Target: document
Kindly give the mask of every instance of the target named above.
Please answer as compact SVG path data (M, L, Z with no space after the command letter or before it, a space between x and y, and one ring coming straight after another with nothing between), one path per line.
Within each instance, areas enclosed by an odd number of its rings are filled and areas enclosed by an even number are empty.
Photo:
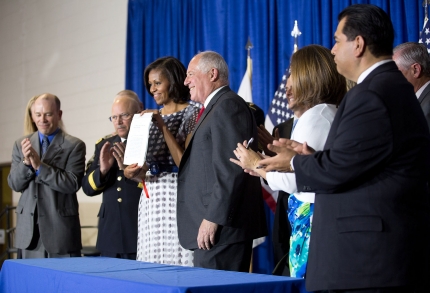
M146 159L146 156L148 145L149 132L152 121L152 117L153 113L146 113L141 116L140 114L135 114L132 121L127 139L127 143L124 156L124 165L130 165L136 163L142 167Z

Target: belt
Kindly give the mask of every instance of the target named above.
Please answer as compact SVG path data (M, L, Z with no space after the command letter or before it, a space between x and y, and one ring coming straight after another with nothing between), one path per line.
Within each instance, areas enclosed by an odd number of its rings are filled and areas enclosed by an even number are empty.
M163 172L173 173L177 173L179 169L178 168L177 166L173 165L160 165L157 163L151 163L149 167L149 170L152 175L158 175Z

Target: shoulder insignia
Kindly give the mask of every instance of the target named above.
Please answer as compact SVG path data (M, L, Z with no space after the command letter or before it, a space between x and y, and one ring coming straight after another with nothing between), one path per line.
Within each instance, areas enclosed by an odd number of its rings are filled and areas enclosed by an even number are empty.
M109 134L103 137L103 139L107 139L112 137L116 135L116 133L113 133Z
M113 133L109 134L99 139L96 143L96 145L100 143L102 141L110 138L116 135L116 133Z

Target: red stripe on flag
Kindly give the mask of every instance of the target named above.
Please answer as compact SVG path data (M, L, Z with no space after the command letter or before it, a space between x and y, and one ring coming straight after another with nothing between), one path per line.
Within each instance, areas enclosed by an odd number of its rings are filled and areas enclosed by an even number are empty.
M276 202L271 193L267 191L263 186L262 189L263 197L266 203L269 207L274 214L276 210Z

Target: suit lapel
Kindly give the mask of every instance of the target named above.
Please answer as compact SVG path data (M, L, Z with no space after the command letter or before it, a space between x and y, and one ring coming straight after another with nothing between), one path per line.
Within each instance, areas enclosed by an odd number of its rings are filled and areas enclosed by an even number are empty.
M189 154L195 134L200 126L203 122L214 106L221 96L225 93L229 91L231 91L229 87L230 86L225 86L215 94L215 95L211 100L204 112L201 116L192 133L192 135L189 143L187 148L185 150L182 158L180 164L179 168L180 170L183 165L183 164L187 159L189 156Z
M212 98L210 102L206 108L204 112L201 116L193 131L193 132L192 136L190 140L190 144L193 139L194 135L202 123L210 112L220 97L225 93L231 90L230 89L228 86L225 86L225 87L218 91L216 95Z
M31 145L36 152L40 155L41 151L40 146L39 133L40 132L36 131L29 137Z
M60 129L59 131L54 137L48 148L48 149L41 159L43 162L48 163L61 151L62 151L62 145L64 142L64 133Z
M421 94L419 98L418 99L419 103L421 104L429 93L430 93L430 85L429 83Z

